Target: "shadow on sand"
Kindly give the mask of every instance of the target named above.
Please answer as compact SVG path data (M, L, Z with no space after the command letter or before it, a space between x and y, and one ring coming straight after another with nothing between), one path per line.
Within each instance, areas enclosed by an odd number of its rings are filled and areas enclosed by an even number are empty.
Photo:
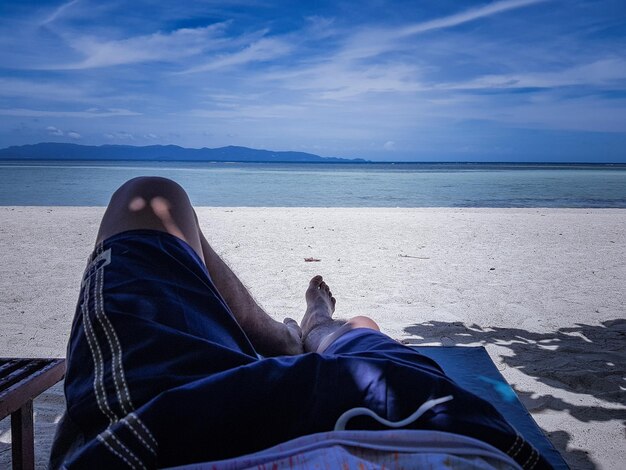
M465 345L476 344L501 346L511 351L511 355L502 355L498 365L500 370L508 367L516 369L551 387L575 393L589 395L603 401L626 406L626 396L624 380L626 373L626 319L604 321L598 325L577 324L572 327L560 328L554 332L537 333L515 328L483 328L477 325L466 325L460 322L449 323L433 321L409 326L403 331L412 337L403 340L404 344L413 345L436 342L446 345ZM538 395L532 391L521 391L514 388L519 398L531 412L550 410L565 411L582 423L626 420L626 410L573 404L550 394ZM566 449L571 437L566 431L555 431L547 435L572 468L591 469L597 467L584 450Z

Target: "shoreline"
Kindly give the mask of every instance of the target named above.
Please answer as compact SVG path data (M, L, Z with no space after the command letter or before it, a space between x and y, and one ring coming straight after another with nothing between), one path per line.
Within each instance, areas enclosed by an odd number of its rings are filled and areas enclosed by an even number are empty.
M385 333L408 344L484 345L499 369L569 464L576 468L615 468L626 459L626 451L621 445L625 412L623 387L626 322L624 318L626 271L626 211L622 209L488 208L299 208L197 207L201 228L216 251L228 262L267 311L279 320L288 315L299 321L304 311L304 291L311 276L322 273L337 297L337 318L365 313L377 321ZM104 207L65 207L1 206L0 210L1 312L3 320L0 347L3 356L63 357L80 282ZM62 389L59 385L35 402L37 416L36 443L37 463L45 462L55 424L63 408ZM0 422L0 467L6 464L7 421ZM309 256L321 262L305 262Z

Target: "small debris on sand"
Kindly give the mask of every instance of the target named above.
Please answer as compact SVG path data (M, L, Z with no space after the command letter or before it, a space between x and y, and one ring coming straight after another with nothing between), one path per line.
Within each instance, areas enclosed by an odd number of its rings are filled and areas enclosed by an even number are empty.
M320 262L321 260L321 259L309 257L303 259L305 260L303 261L308 262Z

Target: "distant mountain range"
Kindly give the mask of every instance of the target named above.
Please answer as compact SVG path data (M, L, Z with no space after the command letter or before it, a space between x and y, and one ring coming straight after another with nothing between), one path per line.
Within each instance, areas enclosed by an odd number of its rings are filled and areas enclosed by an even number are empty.
M120 160L143 161L200 161L223 162L265 162L298 163L310 162L325 163L362 163L367 161L362 159L348 159L329 157L323 157L310 153L287 151L268 151L236 146L230 146L218 148L185 148L174 145L131 146L127 145L112 145L90 146L66 143L40 143L31 145L13 146L0 150L0 159L5 160L13 159L46 160Z

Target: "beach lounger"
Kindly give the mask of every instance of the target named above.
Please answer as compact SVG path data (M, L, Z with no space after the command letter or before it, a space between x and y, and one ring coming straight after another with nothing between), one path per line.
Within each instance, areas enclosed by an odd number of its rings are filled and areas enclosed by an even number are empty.
M443 369L447 375L466 389L488 401L513 425L520 434L538 450L556 470L570 469L559 453L538 426L530 414L518 398L514 391L499 372L484 347L475 347L453 346L448 347L432 346L412 346L415 350L437 362ZM187 466L194 469L205 468L204 464L192 464ZM208 469L211 463L206 463Z
M484 347L469 347L457 346L443 347L432 347L413 347L419 352L435 360L443 369L446 374L466 389L491 403L518 431L531 444L546 458L555 469L565 469L569 468L559 453L543 433L510 386L499 372Z
M542 453L555 469L565 469L569 468L558 452L544 434L509 385L502 376L486 351L483 347L453 347L414 347L421 353L435 360L451 378L468 390L492 403L522 435ZM0 420L12 413L13 457L14 468L33 468L34 462L33 445L32 400L63 377L65 370L65 359L0 359Z
M65 359L29 359L1 358L0 363L0 420L11 414L12 456L13 468L28 470L34 468L33 399L62 379L65 373Z

